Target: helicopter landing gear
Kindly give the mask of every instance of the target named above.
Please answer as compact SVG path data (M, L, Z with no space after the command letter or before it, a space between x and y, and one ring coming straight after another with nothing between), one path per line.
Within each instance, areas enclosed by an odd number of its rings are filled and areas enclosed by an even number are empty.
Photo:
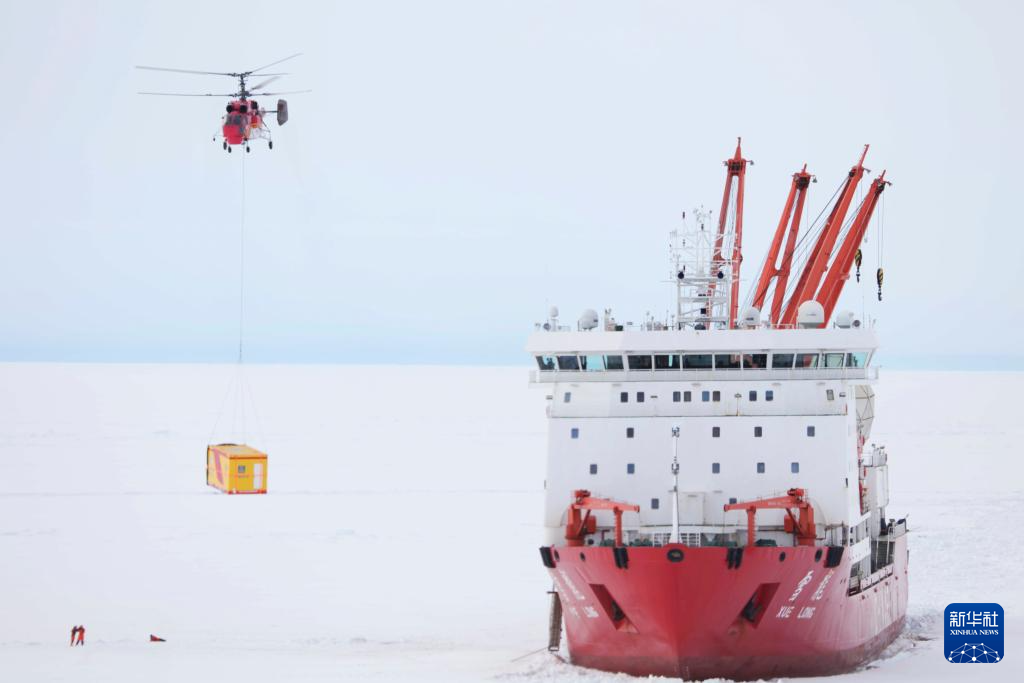
M224 150L228 150L228 145L226 141L225 140L222 144Z
M273 150L273 144L272 140L270 141L268 141L268 145L269 149Z
M232 153L233 150L232 149L229 145L227 148L228 153Z
M248 147L248 143L245 147L246 152L249 153L251 151L249 145Z

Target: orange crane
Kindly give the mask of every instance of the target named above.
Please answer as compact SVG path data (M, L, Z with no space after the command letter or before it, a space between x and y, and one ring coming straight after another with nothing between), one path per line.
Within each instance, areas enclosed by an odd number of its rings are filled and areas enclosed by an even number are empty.
M748 160L742 157L741 146L741 138L737 137L737 148L732 158L723 162L728 170L719 218L718 231L712 261L712 272L719 272L726 263L730 264L730 274L731 280L728 328L735 327L738 315L738 304L740 269L742 258L742 238L745 173ZM723 243L728 215L729 203L734 177L737 185L735 208L735 233L731 257L727 260L723 253ZM714 293L715 285L713 282L709 289L709 300Z
M591 497L590 490L574 490L573 495L573 501L568 508L565 535L568 546L582 546L586 535L596 532L596 518L591 516L591 511L610 510L614 513L615 523L615 547L622 547L622 512L627 511L640 512L639 505L624 503L607 499Z
M856 189L866 170L863 165L869 146L865 145L862 155L857 163L850 171L840 194L815 244L794 290L787 303L786 308L781 320L781 325L792 326L796 321L797 309L801 303L814 298L843 225L847 212L855 194Z
M824 322L828 321L846 282L849 280L851 268L855 260L872 215L883 191L891 183L885 180L885 170L872 184L870 191L862 204L846 237L815 298L824 308Z
M805 490L801 488L792 488L787 491L787 495L778 497L761 499L724 505L724 511L741 510L746 510L748 523L747 546L755 546L756 513L758 509L783 509L787 513L784 528L789 533L796 533L798 545L807 546L813 546L816 541L816 530L813 507L805 498ZM793 509L799 510L799 517L793 515Z
M790 273L794 251L807 191L812 178L805 163L803 169L793 175L790 191L788 196L758 282L753 299L753 305L760 310L763 306L773 278L775 285L772 297L772 310L769 318L776 326L780 320L784 296ZM780 262L779 255L785 237L785 248Z

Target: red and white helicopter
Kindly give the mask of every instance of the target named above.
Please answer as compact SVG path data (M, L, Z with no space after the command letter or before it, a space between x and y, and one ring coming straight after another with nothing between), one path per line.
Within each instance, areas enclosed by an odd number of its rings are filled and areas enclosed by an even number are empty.
M242 72L212 72L145 66L137 66L138 69L194 74L226 76L238 79L238 92L228 94L194 93L139 92L144 95L200 97L228 97L232 99L226 107L226 113L222 118L220 133L214 135L215 142L220 137L223 141L223 149L231 153L233 146L244 145L246 152L250 151L249 141L255 139L267 139L269 149L273 149L273 142L265 118L267 114L275 114L278 125L284 125L288 119L288 107L285 99L278 99L276 109L267 111L253 97L274 96L311 92L307 90L280 92L257 92L286 73L261 73L266 69L299 56L301 52L258 68ZM258 84L249 86L246 81L251 78L267 78Z

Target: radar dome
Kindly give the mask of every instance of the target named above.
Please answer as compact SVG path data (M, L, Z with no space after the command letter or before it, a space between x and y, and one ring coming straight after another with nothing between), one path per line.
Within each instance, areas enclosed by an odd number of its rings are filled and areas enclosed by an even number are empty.
M857 328L861 327L861 320L857 318L855 312L848 310L844 310L837 314L836 319L836 326L840 328Z
M800 328L818 328L824 326L824 309L821 303L814 300L809 300L800 304L797 311L797 326Z
M747 327L752 328L757 327L760 323L760 311L757 307L752 306L745 308L741 315L739 323L742 327Z
M579 319L579 327L583 330L588 330L595 329L599 323L599 318L597 312L592 309L586 309L581 315Z

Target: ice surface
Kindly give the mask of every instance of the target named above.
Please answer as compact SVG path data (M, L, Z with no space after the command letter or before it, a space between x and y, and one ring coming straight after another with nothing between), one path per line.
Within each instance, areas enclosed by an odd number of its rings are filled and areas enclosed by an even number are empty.
M0 364L0 681L64 681L534 680L634 681L571 666L544 652L548 583L538 557L544 466L544 390L528 390L526 370L507 368L314 366L252 366L245 371L260 418L248 409L246 437L269 454L269 496L224 496L204 486L205 447L219 412L218 442L242 436L232 397L221 407L235 369L226 366ZM957 679L968 674L941 659L941 610L948 602L1001 602L1008 617L1007 659L984 670L986 680L1021 679L1024 597L1019 531L1024 525L1021 458L1024 423L1016 414L1022 374L882 372L874 439L889 446L893 497L890 514L911 518L911 601L908 629L883 659L848 677L863 681ZM87 647L67 648L70 627L87 625ZM146 643L150 632L168 638L166 643Z

